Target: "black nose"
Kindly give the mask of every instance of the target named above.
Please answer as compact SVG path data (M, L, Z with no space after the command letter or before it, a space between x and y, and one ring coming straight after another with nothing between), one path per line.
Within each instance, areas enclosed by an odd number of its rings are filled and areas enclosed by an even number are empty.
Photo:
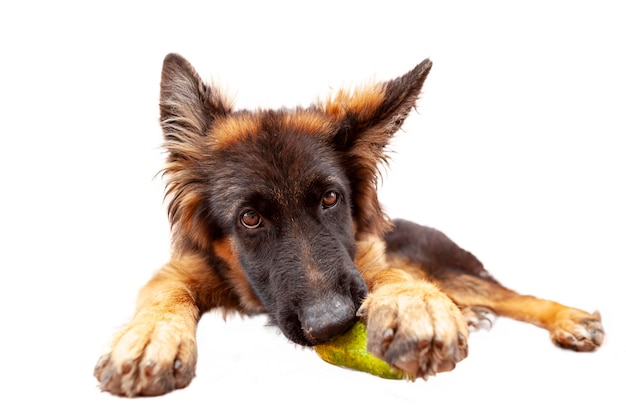
M313 344L319 344L345 332L356 322L356 306L351 298L339 295L334 295L325 300L318 300L314 305L303 308L300 317L303 331L307 339Z

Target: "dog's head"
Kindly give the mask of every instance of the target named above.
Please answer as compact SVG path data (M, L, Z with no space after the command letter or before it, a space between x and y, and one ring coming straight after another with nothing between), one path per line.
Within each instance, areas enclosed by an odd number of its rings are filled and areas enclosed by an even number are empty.
M165 170L175 250L202 252L240 297L242 305L260 303L286 336L297 343L308 345L322 342L346 330L356 319L356 312L368 289L354 263L356 241L367 235L381 236L391 225L380 206L376 193L378 168L386 160L385 147L415 104L431 65L427 59L402 77L349 92L341 90L334 97L306 108L248 111L234 109L215 87L204 83L189 63L173 53L165 58L162 75L160 110L168 158Z

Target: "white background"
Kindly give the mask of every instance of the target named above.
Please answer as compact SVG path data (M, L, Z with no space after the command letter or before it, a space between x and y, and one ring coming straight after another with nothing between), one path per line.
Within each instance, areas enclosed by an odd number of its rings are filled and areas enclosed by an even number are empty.
M625 220L625 15L618 1L431 2L349 2L184 2L3 2L0 8L0 168L1 172L0 293L0 415L7 415L214 415L394 415L626 415L623 403L626 356L623 301ZM261 319L224 321L218 314L205 315L197 332L200 354L196 378L188 388L159 398L122 399L100 392L91 371L110 334L131 318L136 292L169 256L169 232L162 198L161 163L158 94L162 58L175 51L189 59L203 76L226 86L242 108L306 105L335 88L400 76L428 56L435 62L418 106L393 144L396 153L382 183L381 198L389 213L439 228L479 257L497 278L515 289L602 314L607 334L605 347L592 354L566 352L552 346L545 330L500 318L492 331L471 334L469 356L455 371L414 383L388 381L326 365L310 351L292 345Z

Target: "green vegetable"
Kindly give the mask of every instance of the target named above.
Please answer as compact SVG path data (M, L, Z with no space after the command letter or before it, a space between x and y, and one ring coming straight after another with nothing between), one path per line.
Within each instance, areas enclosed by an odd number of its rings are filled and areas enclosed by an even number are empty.
M325 361L334 365L359 371L364 372L387 379L403 379L407 378L403 372L393 368L387 363L367 351L367 336L365 324L359 321L346 333L333 339L326 343L314 346L314 348L317 354Z

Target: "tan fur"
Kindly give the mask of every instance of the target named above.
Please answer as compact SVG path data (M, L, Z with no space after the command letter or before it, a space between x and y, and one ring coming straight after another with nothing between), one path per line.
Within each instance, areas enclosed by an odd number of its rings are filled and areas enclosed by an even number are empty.
M211 130L209 142L222 146L237 141L244 137L251 137L257 135L259 132L260 127L258 121L258 117L251 113L241 113L234 117L222 119L218 119Z
M332 116L337 120L342 120L348 115L355 115L359 120L366 121L371 119L385 98L385 92L382 84L373 84L375 85L365 86L352 91L345 89L339 90L335 95L331 96L324 102L320 102L320 108L326 113Z

